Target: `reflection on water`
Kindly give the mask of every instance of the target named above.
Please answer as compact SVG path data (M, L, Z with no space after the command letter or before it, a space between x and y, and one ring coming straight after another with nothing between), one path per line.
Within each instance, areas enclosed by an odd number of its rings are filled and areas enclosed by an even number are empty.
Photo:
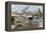
M32 24L36 24L40 26L38 27L43 27L43 18L41 17L33 17Z

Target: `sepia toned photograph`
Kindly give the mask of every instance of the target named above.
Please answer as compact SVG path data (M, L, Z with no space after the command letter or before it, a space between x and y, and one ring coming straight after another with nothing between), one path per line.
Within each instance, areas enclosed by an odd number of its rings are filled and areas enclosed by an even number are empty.
M7 17L11 19L8 19L9 23L8 24L8 29L9 29L12 31L19 31L32 30L43 29L44 25L44 16L43 9L44 11L43 6L44 5L34 5L22 4L11 4L10 7L11 7L10 10L10 18L9 16ZM9 14L8 13L8 15L9 15ZM12 24L9 24L10 23ZM9 27L10 27L11 28L9 28Z

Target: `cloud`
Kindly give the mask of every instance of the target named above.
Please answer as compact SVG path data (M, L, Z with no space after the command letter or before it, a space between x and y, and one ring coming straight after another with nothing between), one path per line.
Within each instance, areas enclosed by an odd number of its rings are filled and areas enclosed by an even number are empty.
M27 7L30 7L25 11L31 11L29 12L33 11L31 12L37 12L39 8L40 9L42 13L43 11L43 7L42 6L34 5L24 5L12 4L11 7L11 11L13 12L17 11L21 12L23 10Z

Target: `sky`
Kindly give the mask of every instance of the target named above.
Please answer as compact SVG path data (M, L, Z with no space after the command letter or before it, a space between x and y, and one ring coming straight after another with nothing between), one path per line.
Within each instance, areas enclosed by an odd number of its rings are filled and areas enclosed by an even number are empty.
M19 12L23 12L21 11L23 10L27 7L29 8L25 11L30 12L37 12L39 8L40 9L42 13L43 11L43 6L33 5L24 5L12 4L11 7L11 11L13 12L17 12L15 11Z

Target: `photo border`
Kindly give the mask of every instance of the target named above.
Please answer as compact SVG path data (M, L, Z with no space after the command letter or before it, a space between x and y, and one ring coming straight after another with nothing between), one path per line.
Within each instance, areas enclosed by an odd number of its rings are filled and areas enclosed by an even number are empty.
M11 31L11 5L13 4L17 4L21 5L19 4L24 5L37 5L41 6L42 4L43 8L43 16L44 14L43 19L43 28L39 28L33 29L31 30L38 30L45 29L45 3L39 3L27 2L20 2L12 1L8 1L6 2L5 3L5 30L7 31Z

